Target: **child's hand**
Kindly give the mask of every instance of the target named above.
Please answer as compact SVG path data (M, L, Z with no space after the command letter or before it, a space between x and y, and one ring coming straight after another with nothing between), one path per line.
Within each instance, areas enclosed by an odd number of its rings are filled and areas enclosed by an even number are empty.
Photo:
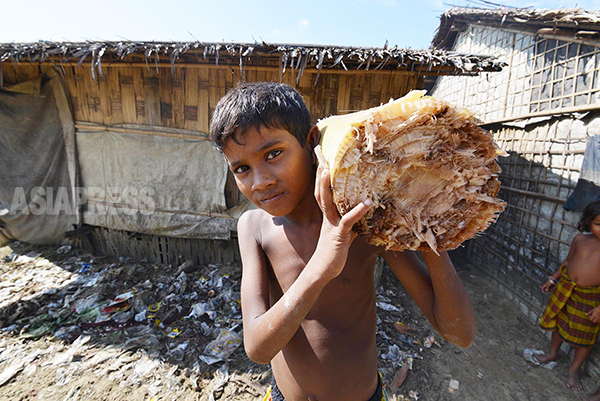
M320 208L323 214L323 218L319 242L326 249L320 249L328 254L325 260L335 261L338 263L329 263L328 271L335 278L340 273L344 266L350 245L357 235L352 230L353 225L365 215L372 206L372 202L368 199L360 203L342 217L339 213L334 203L330 183L330 175L329 170L319 166L316 176L315 191L315 197Z
M586 314L589 318L591 322L595 323L599 323L600 321L600 311L596 308L594 308L587 312L586 313Z
M542 292L546 294L550 294L554 286L554 283L553 283L548 280L547 280L543 285L541 288Z

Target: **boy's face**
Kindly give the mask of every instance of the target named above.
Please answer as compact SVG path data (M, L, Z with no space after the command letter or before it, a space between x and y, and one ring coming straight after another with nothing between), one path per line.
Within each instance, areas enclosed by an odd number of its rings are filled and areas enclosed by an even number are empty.
M229 139L224 148L223 152L240 190L252 203L274 216L283 216L292 212L300 202L308 196L313 196L315 169L310 134L306 144L302 146L297 138L284 129L280 128L261 127L260 129L250 128L241 136L239 132L235 134L236 143L233 139Z
M591 233L599 239L600 239L600 215L596 215L594 219L590 222L589 227Z

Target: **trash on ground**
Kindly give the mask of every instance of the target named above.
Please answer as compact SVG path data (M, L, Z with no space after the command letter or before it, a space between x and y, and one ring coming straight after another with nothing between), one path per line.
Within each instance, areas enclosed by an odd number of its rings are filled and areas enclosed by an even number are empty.
M224 361L242 344L242 336L233 330L223 329L219 333L217 338L209 343L204 350L204 354L199 357L209 365L219 361Z
M405 380L407 376L409 369L409 363L407 362L406 361L398 371L396 375L390 384L389 387L391 393L396 393L400 387L401 387Z
M543 355L546 353L540 350L532 349L527 348L529 349L524 349L523 354L524 359L534 364L534 365L541 366L547 369L552 369L557 365L557 361L552 361L545 363L541 364L536 358L535 356L538 355Z

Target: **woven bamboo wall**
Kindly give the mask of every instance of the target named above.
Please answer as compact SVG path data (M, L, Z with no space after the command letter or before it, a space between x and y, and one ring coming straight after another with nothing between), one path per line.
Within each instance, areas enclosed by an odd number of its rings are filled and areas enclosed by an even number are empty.
M317 73L306 70L296 85L297 71L289 70L282 74L276 66L245 68L241 74L239 67L187 64L172 71L170 65L156 69L152 63L148 68L138 63L134 66L124 64L102 65L103 75L93 80L90 66L61 65L61 70L72 102L75 122L88 122L105 125L134 124L140 126L167 127L208 133L210 119L216 104L225 93L241 81L281 81L297 88L303 95L314 121L332 114L345 113L375 106L401 96L423 86L423 80L416 74L400 71L362 71L322 70L316 83ZM166 264L180 263L182 258L202 265L211 262L240 262L236 240L229 242L139 235L96 227L91 241L97 253L146 259ZM4 86L24 82L42 75L51 66L34 64L10 64L2 63ZM231 176L225 189L228 208L237 205L240 195Z
M65 82L72 101L76 121L91 122L105 125L130 124L170 127L202 132L208 132L210 119L216 103L230 89L240 82L271 81L280 81L280 71L277 67L245 68L242 75L239 69L229 66L217 67L213 65L188 65L176 68L174 72L169 68L160 68L115 64L103 67L103 74L93 81L90 66L62 65ZM290 69L281 75L281 81L297 88L303 95L314 120L334 114L345 113L375 106L406 94L411 90L422 87L423 81L418 75L400 71L322 71L315 86L317 72L306 71L296 86L296 75ZM3 63L4 85L22 82L39 76L48 66Z
M600 86L598 82L600 75L600 48L586 44L545 38L530 32L517 32L513 30L477 25L469 25L468 29L460 33L452 50L463 53L492 54L509 65L500 72L488 74L468 78L456 76L447 76L438 78L434 90L435 94L460 106L469 108L481 119L486 122L513 119L531 114L540 113L572 111L583 111L600 106Z
M177 265L189 260L196 265L205 265L211 263L219 263L240 264L240 257L236 238L230 241L201 239L177 238L153 235L139 234L97 227L84 239L76 243L77 247L86 249L96 255L128 256L136 260L145 260L151 263Z
M600 112L591 112L583 118L557 116L546 121L520 128L498 125L491 128L498 146L510 153L509 157L498 159L502 169L500 180L502 185L499 197L507 201L507 207L496 222L481 236L469 242L469 258L502 284L518 298L527 304L532 317L540 313L548 298L540 290L541 286L567 257L572 239L578 233L576 226L581 214L564 210L562 206L575 187L579 175L588 136L597 135L600 128Z

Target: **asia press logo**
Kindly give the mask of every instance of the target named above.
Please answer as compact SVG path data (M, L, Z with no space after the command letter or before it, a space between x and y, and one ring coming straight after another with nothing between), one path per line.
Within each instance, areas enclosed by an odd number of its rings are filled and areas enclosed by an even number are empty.
M62 214L75 215L79 207L84 206L90 211L100 214L115 214L134 215L139 213L143 215L151 215L155 210L156 204L154 198L155 193L153 188L147 187L138 188L134 187L111 187L107 188L97 187L77 187L73 188L59 187L58 188L37 186L27 192L24 187L16 187L8 214L57 215Z

